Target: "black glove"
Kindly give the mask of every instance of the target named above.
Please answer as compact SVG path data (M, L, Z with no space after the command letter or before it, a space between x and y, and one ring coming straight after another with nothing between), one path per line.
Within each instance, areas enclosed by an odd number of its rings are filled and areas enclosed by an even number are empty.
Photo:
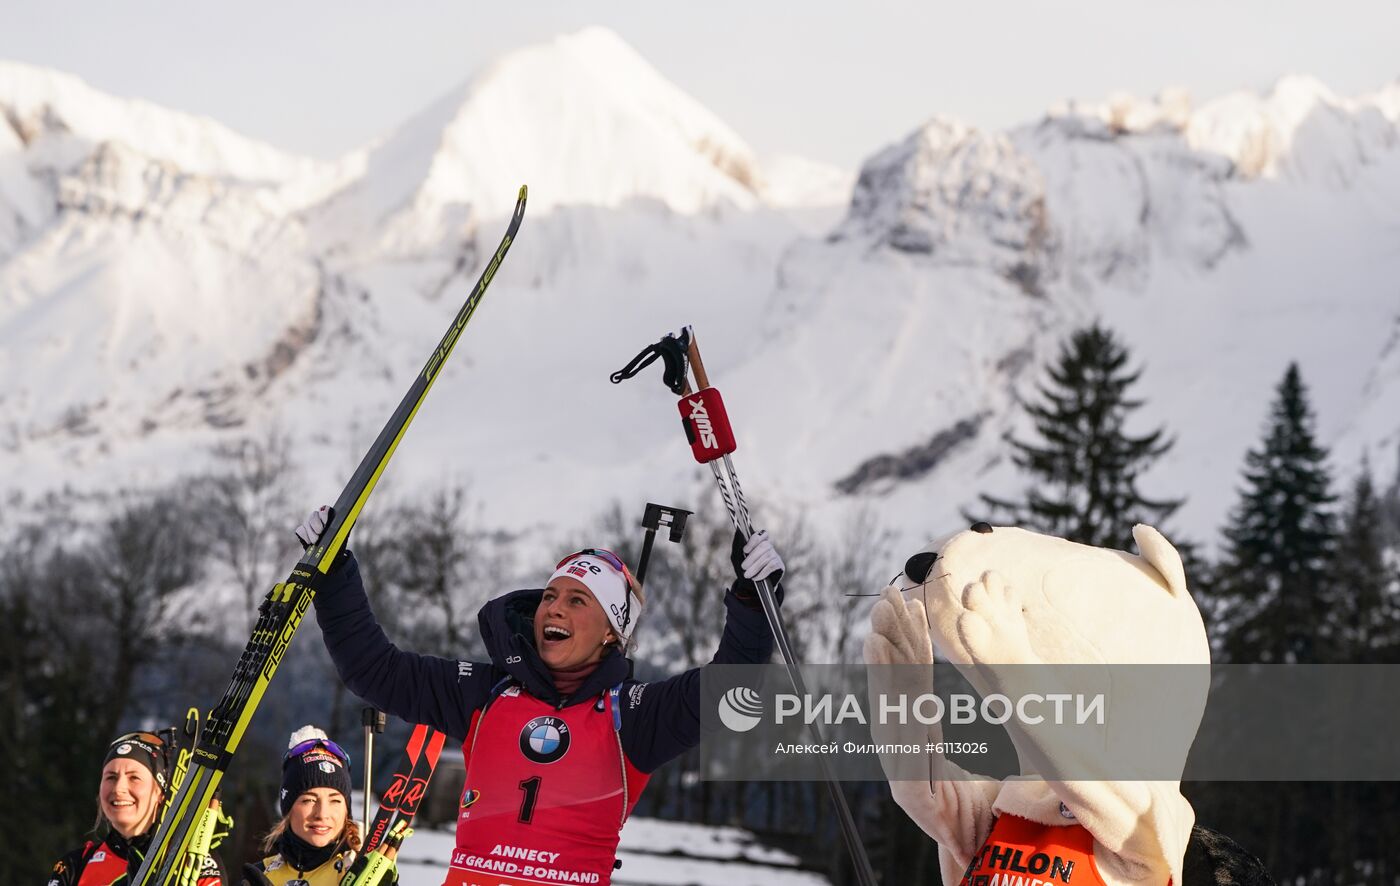
M262 871L255 864L249 863L244 865L242 882L244 886L272 886L272 884Z

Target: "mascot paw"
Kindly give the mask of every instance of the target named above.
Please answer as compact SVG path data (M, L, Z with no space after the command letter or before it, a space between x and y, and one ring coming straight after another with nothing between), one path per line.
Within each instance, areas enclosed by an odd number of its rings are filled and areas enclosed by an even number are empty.
M886 588L871 611L871 631L864 640L864 656L868 666L868 685L872 709L879 703L875 699L893 696L915 697L933 692L933 650L924 607L919 600L907 601L896 586ZM890 744L921 743L926 740L927 726L913 724L903 725L886 724L877 720L870 727L878 742ZM909 777L908 767L882 756L887 776L896 780Z
M871 619L872 630L864 642L864 656L869 665L933 665L933 647L928 631L927 617L922 603L916 600L907 602L897 587L891 586L886 588L872 610Z
M1010 664L1034 664L1040 662L1031 645L1027 622L1033 616L1028 612L1020 593L995 572L989 571L964 588L962 599L963 612L958 619L958 632L975 665Z

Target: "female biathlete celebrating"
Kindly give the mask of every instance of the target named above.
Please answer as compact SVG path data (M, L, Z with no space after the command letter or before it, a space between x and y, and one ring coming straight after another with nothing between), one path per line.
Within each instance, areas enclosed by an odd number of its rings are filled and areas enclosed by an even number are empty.
M466 777L460 800L456 842L444 886L609 884L621 829L652 771L700 742L700 668L653 683L635 681L623 651L643 605L642 591L621 559L606 550L586 549L561 559L543 589L518 590L489 601L477 615L490 663L457 661L402 651L389 641L373 616L353 554L343 553L315 598L316 614L328 650L346 687L364 700L409 722L427 724L463 741ZM712 664L767 663L774 641L756 594L755 580L779 577L784 564L765 533L755 533L744 546L737 534L731 554L737 578L725 596L726 621ZM322 507L295 530L304 545L314 544L330 520L330 508Z

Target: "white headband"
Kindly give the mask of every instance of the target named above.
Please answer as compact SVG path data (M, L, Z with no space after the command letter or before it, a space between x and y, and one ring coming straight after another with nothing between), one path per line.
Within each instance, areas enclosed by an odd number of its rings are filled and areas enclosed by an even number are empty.
M630 590L629 582L616 568L602 559L588 554L581 553L570 557L555 570L546 585L561 577L571 578L583 584L601 605L614 632L625 641L629 638L640 612L642 603Z

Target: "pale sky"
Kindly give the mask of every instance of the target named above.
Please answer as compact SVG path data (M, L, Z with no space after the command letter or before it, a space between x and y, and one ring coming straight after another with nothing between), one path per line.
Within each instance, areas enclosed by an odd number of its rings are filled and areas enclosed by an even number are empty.
M1400 77L1400 1L1311 3L1211 0L1045 2L982 0L947 3L873 0L857 3L710 0L706 3L538 0L513 4L397 2L393 4L320 0L104 3L51 0L0 6L0 56L72 72L99 89L213 117L234 129L288 150L329 158L383 135L503 52L590 24L613 28L665 75L731 125L761 156L793 152L855 169L864 158L939 113L993 130L1035 119L1062 98L1099 99L1118 89L1149 96L1168 86L1186 86L1198 102L1237 88L1265 88L1284 73L1311 73L1342 96L1368 92Z

